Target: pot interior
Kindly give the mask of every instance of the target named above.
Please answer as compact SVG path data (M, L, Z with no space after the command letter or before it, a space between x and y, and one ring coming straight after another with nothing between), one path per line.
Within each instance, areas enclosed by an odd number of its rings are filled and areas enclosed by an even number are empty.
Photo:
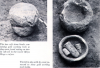
M77 5L74 3L70 3L69 6L68 5L65 9L65 15L64 15L66 20L70 21L71 22L78 22L84 19L86 15L86 11L84 11L84 7L82 7L78 5Z
M86 47L82 40L78 38L74 37L69 37L71 38L66 38L64 42L63 41L62 49L65 47L64 44L69 41L69 43L70 41L72 45L75 46L75 44L79 44L80 42L82 52L80 53L79 57L83 55L86 51ZM65 57L74 58L76 58L71 55Z

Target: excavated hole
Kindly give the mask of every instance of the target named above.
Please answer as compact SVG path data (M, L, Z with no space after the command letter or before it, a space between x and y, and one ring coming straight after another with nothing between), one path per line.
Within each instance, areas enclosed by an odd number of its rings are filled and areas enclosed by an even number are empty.
M80 6L73 3L71 3L67 8L66 6L65 12L65 16L66 14L65 19L71 22L78 22L84 19L86 15L86 11L84 11L84 8Z

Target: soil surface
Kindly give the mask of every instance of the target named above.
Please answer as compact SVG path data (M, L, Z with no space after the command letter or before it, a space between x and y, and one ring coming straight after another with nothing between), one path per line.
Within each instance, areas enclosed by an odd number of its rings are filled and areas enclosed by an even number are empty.
M34 30L32 34L30 36L24 37L20 37L14 33L10 24L9 17L8 16L10 8L14 5L21 2L30 3L34 5L38 9L40 16L38 17L42 18L46 23L47 21L47 0L0 0L0 22L1 20L0 25L0 41L47 41L47 28L46 27L42 22L38 21L36 25L33 30Z
M70 32L64 30L61 26L60 23L61 23L59 19L59 15L62 10L62 8L61 8L64 2L68 1L66 0L53 0L53 67L56 68L64 68L62 67L66 68L75 67L73 68L77 67L75 68L80 67L94 67L96 68L100 66L100 22L99 24L100 20L100 0L85 0L88 1L92 8L94 16L93 15L93 19L90 24L88 29L84 32L80 34L77 34L78 35L79 35L85 39L89 47L89 51L87 56L82 60L78 62L75 62L71 63L67 61L61 57L58 51L58 45L62 38L69 35L75 35L75 34L69 33Z

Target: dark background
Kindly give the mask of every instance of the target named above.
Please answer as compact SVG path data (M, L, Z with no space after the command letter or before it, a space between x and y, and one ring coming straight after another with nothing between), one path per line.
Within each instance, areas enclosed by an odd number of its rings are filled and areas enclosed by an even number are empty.
M40 16L46 23L47 21L47 0L0 0L0 41L47 41L47 30L44 24L40 22L38 22L34 28L34 29L33 33L29 36L25 37L20 37L13 33L13 31L10 24L8 16L10 8L14 5L20 2L30 3L34 5L35 5L38 10L40 14L39 18Z
M73 63L68 63L70 62L64 61L66 60L62 58L58 52L58 45L61 39L66 36L71 35L72 35L72 34L66 31L60 26L59 15L59 14L61 11L62 10L61 7L64 2L68 0L53 0L53 67L55 68L59 68L66 67L64 68L69 67L99 67L100 65L100 0L85 0L88 1L91 6L93 10L93 15L94 13L93 19L90 24L89 28L84 32L80 34L79 35L85 39L89 47L89 52L85 59L84 59L81 61Z

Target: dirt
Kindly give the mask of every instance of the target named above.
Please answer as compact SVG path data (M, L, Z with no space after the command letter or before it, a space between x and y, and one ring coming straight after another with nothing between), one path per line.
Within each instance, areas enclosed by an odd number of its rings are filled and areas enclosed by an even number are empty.
M76 35L78 35L79 35L85 39L88 45L89 49L89 51L86 57L82 60L78 62L75 62L71 63L62 58L60 54L59 53L58 49L58 45L62 38L69 35L75 35L77 34L75 33L70 33L62 28L60 24L59 15L62 9L61 6L62 8L63 3L67 1L68 0L53 0L53 67L56 68L64 68L69 67L67 68L74 67L74 68L77 67L75 68L80 67L85 67L83 68L88 67L92 67L96 68L100 67L100 22L99 24L100 20L100 0L85 0L88 1L92 8L94 16L93 17L92 21L90 23L89 28L84 32Z
M32 29L34 29L33 33L29 36L25 37L20 37L14 33L10 24L9 18L9 14L8 16L10 8L14 5L21 2L29 3L35 5L39 12L39 17L42 18L46 23L47 21L47 13L46 15L47 11L47 0L0 0L0 34L1 38L0 36L0 41L47 41L47 30L45 26L42 22L38 21L38 22L34 28Z
M82 12L82 10L83 12L82 7L79 6L74 4L70 4L66 9L65 7L65 20L67 20L71 22L77 22L82 21L85 17L85 16Z

